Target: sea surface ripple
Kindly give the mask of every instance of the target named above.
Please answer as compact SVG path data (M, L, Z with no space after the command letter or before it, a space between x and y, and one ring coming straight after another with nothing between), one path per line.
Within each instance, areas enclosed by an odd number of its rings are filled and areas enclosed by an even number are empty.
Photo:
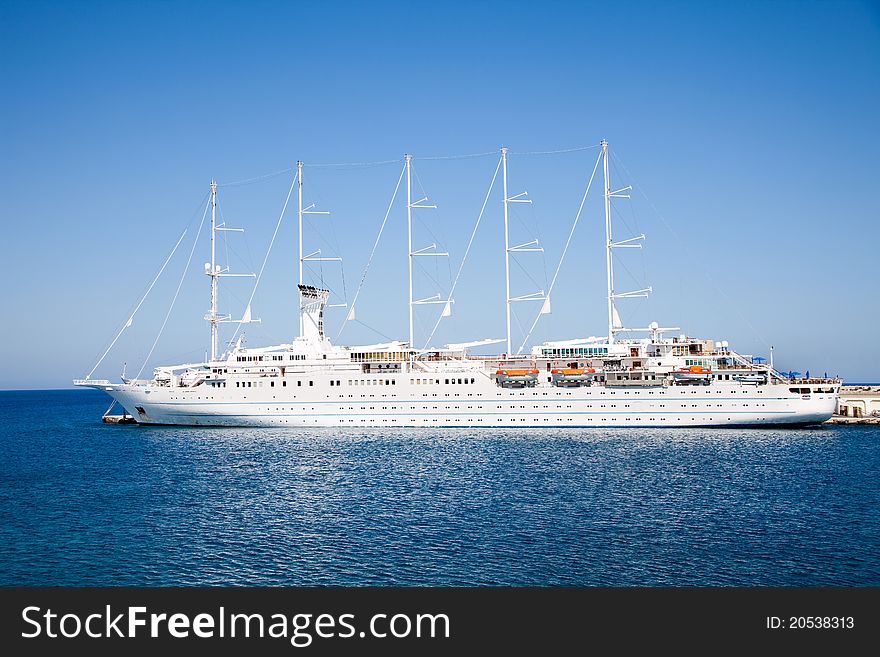
M0 457L0 585L96 586L101 585L362 585L767 586L880 586L880 426L829 426L795 429L375 430L215 429L103 425L99 417L108 403L102 394L82 391L0 392Z

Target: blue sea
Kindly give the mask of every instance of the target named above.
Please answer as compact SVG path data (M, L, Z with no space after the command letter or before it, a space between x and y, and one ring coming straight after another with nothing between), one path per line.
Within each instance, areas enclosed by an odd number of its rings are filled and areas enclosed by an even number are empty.
M880 426L823 426L795 429L416 430L372 431L182 428L105 425L99 420L109 401L101 392L79 391L0 392L2 470L0 474L0 585L281 585L880 586Z

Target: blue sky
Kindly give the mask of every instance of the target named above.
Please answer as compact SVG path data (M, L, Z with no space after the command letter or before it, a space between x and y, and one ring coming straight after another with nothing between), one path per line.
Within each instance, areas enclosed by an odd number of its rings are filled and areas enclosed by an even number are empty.
M680 326L685 333L729 341L743 352L764 355L772 343L781 368L842 375L852 381L879 380L877 257L880 217L874 191L880 171L880 9L871 2L367 3L251 2L247 3L3 2L0 6L0 153L0 255L4 261L1 388L64 387L91 367L188 223L188 236L137 317L96 375L117 377L125 360L130 375L142 364L178 284L211 178L226 183L287 169L299 159L310 164L393 160L413 152L419 182L439 209L420 213L415 245L437 242L452 256L416 273L417 297L445 290L457 270L498 156L436 161L419 157L494 152L504 144L517 153L591 145L607 138L616 157L613 179L641 191L620 205L620 235L646 232L646 250L621 255L619 288L654 286L652 299L620 304L626 323ZM400 163L370 168L307 167L305 198L334 213L306 228L310 246L344 258L345 284L336 265L325 265L322 281L350 302L398 176ZM534 204L518 207L512 224L515 237L540 237L546 252L520 261L539 287L551 278L597 152L589 150L551 156L510 156L510 192L528 190ZM553 309L532 336L539 341L603 334L605 327L601 202L593 190L553 295ZM434 343L504 336L501 201L496 186L458 287L454 316L443 322ZM357 307L359 321L346 327L341 342L360 343L406 338L404 208L397 202ZM219 190L224 219L248 232L229 236L222 259L241 272L258 270L291 180L288 174ZM247 329L248 345L286 340L295 334L295 216L287 214L255 300L253 313L264 321ZM207 280L200 272L208 253L204 239L150 365L203 357L207 344ZM249 293L245 279L223 287L223 310L238 315ZM436 307L420 311L416 335L426 337ZM533 292L531 279L515 265L514 291ZM518 306L518 322L529 325L536 305ZM335 337L344 311L330 310L327 325Z

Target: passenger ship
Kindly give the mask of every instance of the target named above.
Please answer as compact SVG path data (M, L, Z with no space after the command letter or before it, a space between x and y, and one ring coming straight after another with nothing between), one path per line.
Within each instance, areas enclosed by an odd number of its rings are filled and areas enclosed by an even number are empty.
M324 317L329 291L303 284L302 220L311 211L302 204L302 163L298 163L294 184L298 186L300 335L287 344L258 348L244 347L241 340L219 355L218 324L231 320L217 311L217 284L226 271L216 264L214 253L215 232L225 228L216 224L216 183L211 188L211 262L204 267L211 283L211 310L206 316L211 328L210 357L204 362L157 367L149 380L125 379L118 383L86 377L73 384L105 391L140 424L179 425L327 427L678 427L792 425L824 422L835 412L840 379L794 379L775 371L771 361L765 364L733 351L726 342L663 334L680 330L652 324L641 330L621 325L615 302L622 298L645 295L651 289L621 293L614 290L612 250L636 244L644 235L616 242L612 235L611 201L629 189L612 190L609 179L608 144L603 140L593 173L603 163L608 324L607 336L543 343L524 353L513 353L510 331L511 302L538 299L549 313L549 293L510 297L509 257L518 250L528 250L529 244L511 247L508 241L508 204L525 201L521 195L507 195L507 149L502 149L499 167L503 167L507 305L507 351L497 356L473 356L471 350L498 341L484 340L417 350L413 342L413 311L412 260L427 251L412 248L412 210L427 206L411 197L411 157L406 156L401 178L406 174L409 241L410 340L360 346L336 346L325 334ZM452 298L423 300L443 304L446 315ZM645 338L622 338L622 334L645 333ZM249 304L242 322L251 321Z

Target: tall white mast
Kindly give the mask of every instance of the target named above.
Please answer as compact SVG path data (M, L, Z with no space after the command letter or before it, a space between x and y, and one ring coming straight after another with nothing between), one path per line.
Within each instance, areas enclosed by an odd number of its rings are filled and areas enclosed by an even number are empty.
M407 188L407 220L408 242L408 314L409 336L409 344L410 348L414 348L414 318L413 295L413 258L412 235L412 211L411 182L411 164L412 156L405 153L406 182Z
M303 203L303 169L304 165L302 161L297 161L297 173L296 180L298 195L298 287L304 284L304 261L341 261L341 257L321 257L321 248L304 255L303 244L303 224L305 215L329 215L330 211L322 211L314 210L314 202L304 208ZM301 291L297 287L299 294L299 336L304 338L304 313L311 305L312 301L305 302ZM331 304L326 307L336 307Z
M641 242L646 238L644 234L616 242L613 241L612 229L611 198L629 198L628 194L622 193L633 189L629 185L612 192L610 185L608 140L602 140L601 144L603 157L605 214L606 242L607 292L608 316L608 342L613 344L615 332L635 329L623 329L613 301L618 298L627 298L646 297L652 291L650 287L629 292L615 293L614 288L614 282L612 250L616 248L642 248Z
M209 321L210 325L211 340L210 349L210 358L211 362L215 361L217 356L218 342L218 325L219 319L217 309L217 286L219 273L217 269L215 257L216 223L216 196L217 186L216 181L212 180L211 185L211 259L209 275L211 282L211 305Z
M507 154L509 150L503 146L501 150L502 158L503 184L503 204L504 226L505 248L505 287L506 293L505 297L506 309L506 352L508 356L511 355L511 310L510 287L510 274L509 261L510 253L509 238L508 205Z
M608 156L608 140L602 140L601 144L603 155L604 189L605 227L606 237L606 255L608 323L608 344L614 343L614 302L612 248L611 199L611 195Z
M411 349L415 349L414 336L414 306L430 304L444 304L444 315L448 314L449 305L450 301L442 298L439 294L428 298L420 299L414 299L413 281L413 265L415 257L448 257L448 253L436 251L436 243L413 251L412 220L412 210L417 209L436 209L436 205L426 203L429 197L425 196L413 202L411 193L412 189L412 155L404 154L407 189L407 225L408 247L408 309L409 331L409 345Z
M502 146L503 190L504 228L505 240L505 276L506 298L506 332L507 356L511 355L512 344L511 339L511 303L526 301L545 301L545 307L549 313L548 299L543 290L540 292L511 297L510 292L510 254L525 252L542 252L543 250L537 239L521 244L510 246L509 237L509 203L529 203L533 202L527 198L529 192L522 192L513 196L508 196L507 163L508 148Z
M297 161L298 210L298 285L303 285L303 186L302 173L303 165L302 161ZM299 313L299 335L303 336L303 315L301 311ZM300 297L300 309L302 306L302 296L298 286L297 290Z
M211 329L210 362L215 361L218 357L219 335L219 324L236 322L240 324L245 323L259 323L260 319L252 319L251 314L250 303L245 309L241 320L232 320L230 315L218 315L218 291L219 277L251 277L256 278L256 274L252 273L242 274L229 272L229 266L222 267L216 263L216 233L221 231L230 232L244 232L243 228L228 228L224 222L218 226L216 222L216 202L217 182L212 180L211 185L211 263L205 263L205 274L211 278L211 307L209 313L203 317L210 323Z

